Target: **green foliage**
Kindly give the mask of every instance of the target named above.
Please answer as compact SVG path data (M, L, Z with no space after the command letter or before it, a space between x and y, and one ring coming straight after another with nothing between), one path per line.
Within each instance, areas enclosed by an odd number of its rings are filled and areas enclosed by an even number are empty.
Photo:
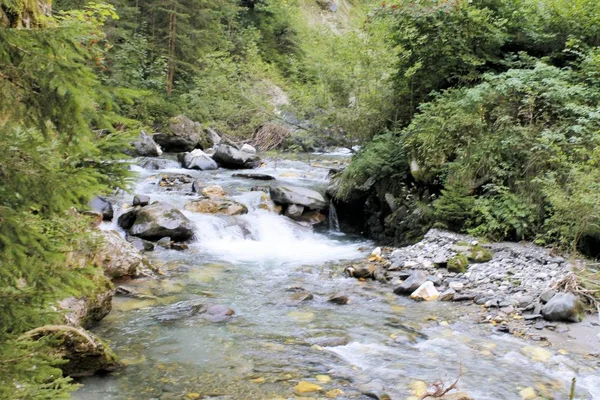
M356 191L363 192L367 192L377 183L384 183L390 193L394 193L394 185L399 184L406 180L409 173L407 163L400 138L390 132L376 137L356 155L352 162L343 172L340 179L340 184L337 195L340 199L346 200L355 195Z
M91 3L87 8L44 18L33 29L0 29L0 212L0 372L0 397L20 399L65 398L72 388L55 367L59 361L53 357L46 341L16 340L22 333L37 326L57 321L60 316L51 307L56 300L77 294L91 286L90 277L96 273L90 268L71 269L65 256L80 245L79 240L85 236L88 222L76 217L73 209L85 206L93 195L126 185L128 164L120 162L130 136L114 128L129 121L115 114L114 101L116 94L103 87L99 78L108 46L101 28L106 19L115 15L111 6ZM18 11L26 15L39 13L38 2L20 3Z
M466 188L455 185L450 185L441 191L441 196L433 203L434 209L434 214L436 221L441 222L446 229L461 231L466 221L470 220L473 213L475 198L471 196Z
M448 260L447 264L447 268L449 272L462 273L466 272L469 263L468 258L464 254L460 253Z

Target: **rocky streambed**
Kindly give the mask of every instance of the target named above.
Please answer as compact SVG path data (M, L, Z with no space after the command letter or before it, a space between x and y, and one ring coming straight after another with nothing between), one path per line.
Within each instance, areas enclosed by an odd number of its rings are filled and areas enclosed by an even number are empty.
M566 260L532 245L474 243L474 239L434 229L417 245L399 249L380 248L368 241L328 229L329 203L324 194L330 168L337 168L348 160L340 155L308 155L298 158L252 158L255 170L184 168L191 157L164 156L137 159L138 181L132 194L121 194L110 199L113 216L101 224L104 233L136 250L125 264L123 256L112 257L116 293L112 301L112 311L91 330L109 343L126 367L111 374L82 379L83 387L73 396L77 399L222 399L367 398L419 399L441 378L447 387L459 376L458 389L450 391L444 398L502 399L567 398L575 376L577 399L600 399L598 328L590 317L579 323L545 321L543 307L552 300L549 287L568 273L572 265Z

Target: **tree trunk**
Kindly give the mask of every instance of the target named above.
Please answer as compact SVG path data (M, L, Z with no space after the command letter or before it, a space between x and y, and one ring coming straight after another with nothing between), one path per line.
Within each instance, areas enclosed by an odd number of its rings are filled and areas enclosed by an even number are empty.
M169 17L169 48L168 69L167 84L166 88L167 94L171 94L173 88L175 68L175 46L177 23L177 17L175 12L172 12Z

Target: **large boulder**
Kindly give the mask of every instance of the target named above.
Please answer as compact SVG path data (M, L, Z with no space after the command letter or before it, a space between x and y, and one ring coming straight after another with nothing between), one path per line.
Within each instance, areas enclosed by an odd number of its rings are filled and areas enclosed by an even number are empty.
M22 336L35 340L40 339L46 336L51 336L56 340L52 342L54 355L66 360L64 364L59 365L65 376L69 376L75 378L95 375L96 373L116 371L123 366L118 360L113 351L101 340L92 333L81 328L67 325L46 325L27 332Z
M273 185L270 189L270 193L272 200L276 203L286 205L300 205L313 210L320 210L327 207L328 204L322 194L314 190L306 188L287 185Z
M558 293L551 298L541 309L541 313L546 320L555 321L580 322L584 312L583 307L578 297L571 293Z
M141 209L138 213L135 221L129 232L131 235L150 240L158 240L163 237L169 237L175 241L181 241L189 239L194 235L193 225L191 221L187 218L176 208L168 204L156 202Z
M213 158L221 167L229 169L249 169L254 168L260 164L260 158L255 154L239 150L229 145L222 144L217 146L216 146Z
M183 115L180 115L171 119L167 132L154 134L153 138L165 151L176 152L189 152L197 148L205 149L211 147L213 143L210 136L203 129L200 123L191 120Z
M100 266L103 270L106 276L112 279L119 278L125 276L137 276L144 264L145 260L136 247L126 240L116 231L99 231L99 236L98 247L95 252L93 260L94 264Z
M208 170L214 170L218 169L217 163L208 155L201 150L197 149L191 152L187 153L179 153L177 157L183 168L189 169Z
M185 205L183 209L190 211L202 213L217 214L224 214L232 216L235 215L239 215L248 213L248 210L246 206L233 200L217 199L203 199L199 200L195 200Z
M143 131L140 131L139 139L132 143L136 151L137 155L141 156L150 157L157 157L161 155L162 151L160 147L153 139L153 138Z

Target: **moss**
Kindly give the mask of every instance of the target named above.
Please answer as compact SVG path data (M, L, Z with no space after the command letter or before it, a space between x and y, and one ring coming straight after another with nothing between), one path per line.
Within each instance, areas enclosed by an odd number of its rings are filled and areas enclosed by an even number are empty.
M477 245L476 246L472 246L471 251L468 257L468 259L472 262L481 263L490 261L493 257L493 253L489 250L481 246Z
M467 257L463 254L459 254L449 260L448 261L447 267L449 272L463 273L467 270L468 264L469 263Z

